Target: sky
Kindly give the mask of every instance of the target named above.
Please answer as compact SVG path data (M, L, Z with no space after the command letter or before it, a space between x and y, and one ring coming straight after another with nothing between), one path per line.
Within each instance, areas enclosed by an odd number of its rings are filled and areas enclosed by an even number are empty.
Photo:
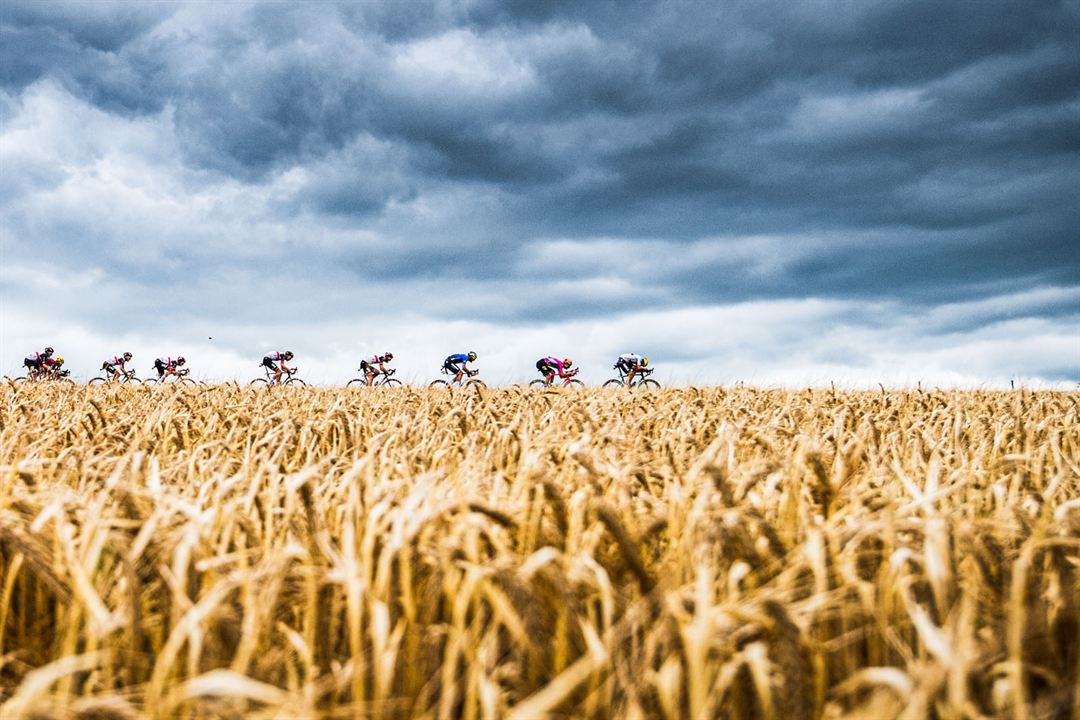
M1008 386L1078 387L1080 362L1080 0L706 0L407 0L403 2L0 2L0 373L15 374L25 354L52 344L76 376L92 377L104 358L128 350L143 375L158 355L185 355L195 377L251 380L264 351L292 349L304 378L329 385L353 377L363 353L393 351L400 376L417 383L434 379L445 355L474 350L484 377L494 383L532 380L539 356L571 357L589 382L603 381L622 351L647 355L661 381L677 384Z

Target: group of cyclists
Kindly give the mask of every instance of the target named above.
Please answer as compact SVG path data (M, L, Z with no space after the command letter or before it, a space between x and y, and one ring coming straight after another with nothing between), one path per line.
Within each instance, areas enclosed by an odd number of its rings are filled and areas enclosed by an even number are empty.
M40 380L65 377L70 373L62 367L66 360L61 356L55 356L55 350L50 346L41 351L32 353L24 358L24 366L27 370L28 376L33 380ZM104 360L100 369L108 380L119 381L134 375L134 371L126 366L133 358L132 352L123 352L122 354L114 355ZM187 360L182 356L175 357L168 356L154 359L153 366L160 379L173 375L182 376L189 372L183 367Z
M63 369L64 358L56 355L53 347L46 347L43 351L30 354L23 360L30 379L37 380L65 377L69 372ZM536 361L535 368L543 376L542 385L548 387L558 378L568 382L578 371L571 359L546 356ZM289 366L295 357L291 349L264 354L261 364L267 374L268 384L282 384L283 375L291 376L297 369ZM652 372L647 358L633 353L624 353L617 358L614 368L620 372L620 384L633 385L634 380ZM443 361L442 372L453 377L452 384L461 384L463 378L475 376L479 371L468 366L478 358L475 351L451 354ZM394 358L392 351L363 358L359 367L366 385L372 386L381 375L387 378L395 371L387 366ZM105 359L101 366L105 380L117 382L130 379L135 372L127 367L134 357L130 351ZM155 358L153 365L159 381L171 376L187 375L186 360L183 356Z

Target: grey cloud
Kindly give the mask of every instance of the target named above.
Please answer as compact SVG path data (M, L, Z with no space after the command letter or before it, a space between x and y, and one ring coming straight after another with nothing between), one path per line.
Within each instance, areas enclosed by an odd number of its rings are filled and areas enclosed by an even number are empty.
M347 297L368 287L441 318L460 311L442 297L456 286L470 312L501 323L608 316L640 297L660 308L809 296L895 304L916 313L946 303L1080 283L1075 186L1080 185L1080 18L1076 3L902 0L859 3L716 2L483 2L200 5L6 3L0 13L0 85L15 99L50 81L110 116L151 123L175 142L177 189L158 190L156 209L201 183L223 191L238 207L189 212L187 227L155 227L152 208L108 224L69 196L59 218L25 201L70 179L32 157L17 156L1 179L0 216L10 237L32 237L72 268L88 264L140 288L166 288L191 301L190 312L211 315L236 304L236 287L255 286L257 273L289 283L339 284ZM611 237L621 243L582 262L530 264L555 238L589 245ZM1055 299L1028 311L1032 316L1069 317L1071 300ZM948 328L992 325L1007 314L959 316ZM0 133L19 113L12 99L0 110ZM147 252L133 251L138 235L153 232ZM197 292L183 291L194 274L204 279ZM538 313L537 297L563 300ZM296 312L317 313L317 303L297 302ZM33 253L18 247L6 250L18 260ZM746 245L746 236L781 240ZM190 207L214 205L204 196Z

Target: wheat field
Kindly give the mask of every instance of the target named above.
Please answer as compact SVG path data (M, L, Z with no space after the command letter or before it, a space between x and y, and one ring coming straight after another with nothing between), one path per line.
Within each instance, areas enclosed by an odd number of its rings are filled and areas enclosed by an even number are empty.
M0 388L0 718L21 718L716 718L1080 718L1080 395L1062 392L769 390L752 388L615 391L249 389L227 385L201 388Z

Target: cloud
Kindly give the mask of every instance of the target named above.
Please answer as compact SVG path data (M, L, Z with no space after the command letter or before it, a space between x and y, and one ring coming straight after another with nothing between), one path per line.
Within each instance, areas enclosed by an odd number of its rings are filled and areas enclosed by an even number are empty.
M338 346L343 357L377 331L409 343L393 316L445 343L448 322L496 346L541 348L514 338L542 333L565 343L659 344L676 368L699 377L902 377L891 368L936 368L937 377L973 383L970 368L997 380L1023 373L1065 382L1077 363L1009 353L993 334L1067 356L1077 335L1080 144L1080 16L1075 3L944 5L926 0L877 0L857 4L762 2L652 2L537 3L460 0L389 8L370 4L8 2L0 10L0 318L7 328L83 328L73 343L134 336L197 343L203 327L232 320L235 360L287 332ZM745 327L740 363L700 337ZM68 303L54 306L49 278L62 278ZM771 317L778 309L798 310L796 327ZM959 354L970 351L985 359L958 370ZM25 350L4 343L4 364ZM769 362L773 356L800 359L791 366Z

